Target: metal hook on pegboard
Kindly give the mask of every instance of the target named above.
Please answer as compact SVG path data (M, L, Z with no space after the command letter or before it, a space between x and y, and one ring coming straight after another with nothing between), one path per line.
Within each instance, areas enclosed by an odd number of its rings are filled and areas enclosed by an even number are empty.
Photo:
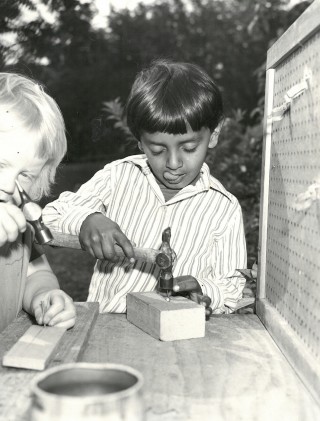
M312 74L308 71L304 71L304 76L300 83L296 84L288 90L284 96L284 102L280 106L273 108L271 114L267 118L273 121L281 121L285 114L290 108L293 101L309 88L309 82Z

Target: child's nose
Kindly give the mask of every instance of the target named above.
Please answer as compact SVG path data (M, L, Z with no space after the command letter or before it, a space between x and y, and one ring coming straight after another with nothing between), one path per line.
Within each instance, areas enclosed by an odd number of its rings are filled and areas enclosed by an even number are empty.
M178 153L176 152L170 152L167 159L167 167L174 170L175 169L180 168L182 164L181 159Z
M13 195L15 191L16 187L16 178L15 176L7 175L9 176L4 176L1 181L1 190L7 194L8 195Z

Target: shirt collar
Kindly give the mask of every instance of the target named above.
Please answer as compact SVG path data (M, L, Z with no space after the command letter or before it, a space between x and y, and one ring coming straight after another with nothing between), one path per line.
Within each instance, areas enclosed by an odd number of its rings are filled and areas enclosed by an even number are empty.
M195 185L190 185L183 189L183 191L187 189L187 190L191 192L191 189L195 193L211 189L216 191L222 194L226 197L233 203L233 198L232 194L228 192L220 182L214 177L210 174L210 170L207 164L204 162L200 171L200 176ZM146 155L142 154L138 155L135 155L126 158L129 162L131 162L140 167L142 172L147 176L153 173L152 172L148 164Z
M200 180L204 180L204 188L207 190L211 189L219 192L225 196L232 202L234 201L234 196L228 191L225 188L215 177L211 175L210 170L207 164L205 162L202 167L200 172L201 176Z

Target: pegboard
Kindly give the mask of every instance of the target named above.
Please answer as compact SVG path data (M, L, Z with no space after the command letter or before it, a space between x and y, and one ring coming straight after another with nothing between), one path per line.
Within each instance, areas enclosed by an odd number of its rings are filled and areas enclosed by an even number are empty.
M320 351L320 0L316 0L268 52L264 136L263 179L260 224L260 246L257 313L289 360L314 396L320 400L320 371L319 367Z

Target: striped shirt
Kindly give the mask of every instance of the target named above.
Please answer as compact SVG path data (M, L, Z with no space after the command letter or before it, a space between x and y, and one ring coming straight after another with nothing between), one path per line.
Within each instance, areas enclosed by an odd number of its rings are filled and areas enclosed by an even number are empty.
M75 193L65 192L55 201L47 205L43 211L44 223L54 230L78 235L83 221L88 215L99 211L117 223L128 238L137 247L159 249L161 245L162 233L165 228L171 227L171 245L177 256L173 271L173 276L190 275L196 278L205 294L211 298L213 313L231 313L242 296L245 280L237 269L246 268L246 247L241 208L236 198L230 193L211 175L207 165L203 164L199 177L194 185L188 185L166 202L160 188L149 167L145 155L136 155L109 163L98 172ZM122 313L126 311L126 294L133 291L150 291L156 288L160 270L157 265L138 260L133 264L124 258L115 263L104 260L97 260L89 289L88 301L99 301L100 312L109 312Z

